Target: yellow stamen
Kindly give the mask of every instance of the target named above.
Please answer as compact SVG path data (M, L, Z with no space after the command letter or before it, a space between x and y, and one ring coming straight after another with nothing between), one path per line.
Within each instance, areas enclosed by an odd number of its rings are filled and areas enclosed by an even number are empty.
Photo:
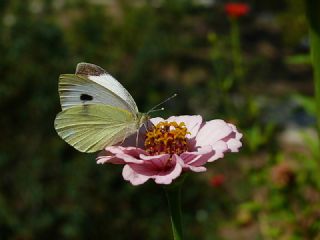
M154 126L149 130L148 130L146 134L145 145L146 151L151 155L157 155L166 153L171 155L175 154L179 155L184 152L188 150L186 134L191 134L187 130L185 123L183 121L179 124L176 122L170 122L164 121L166 122L161 122Z

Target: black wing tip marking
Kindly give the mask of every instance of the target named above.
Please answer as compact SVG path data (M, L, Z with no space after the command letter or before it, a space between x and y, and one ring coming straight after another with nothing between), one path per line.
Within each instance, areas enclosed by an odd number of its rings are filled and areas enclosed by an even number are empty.
M92 96L88 94L81 94L80 96L80 100L83 101L92 101L93 100L93 96Z
M75 74L78 75L95 76L99 76L103 74L106 74L106 71L102 68L94 64L82 62L82 63L77 64L76 70Z

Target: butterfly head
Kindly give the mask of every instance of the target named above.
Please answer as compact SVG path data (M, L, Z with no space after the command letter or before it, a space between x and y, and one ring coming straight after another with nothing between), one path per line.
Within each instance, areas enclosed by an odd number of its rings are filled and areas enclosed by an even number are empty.
M138 124L137 128L138 127L139 127L146 123L151 117L149 117L151 116L145 113L138 113L138 121L139 119Z

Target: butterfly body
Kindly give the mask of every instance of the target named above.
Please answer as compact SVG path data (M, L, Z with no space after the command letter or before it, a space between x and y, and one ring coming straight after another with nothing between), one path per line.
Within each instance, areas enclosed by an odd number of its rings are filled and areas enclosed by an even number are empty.
M101 150L108 146L116 144L120 142L137 131L144 122L148 121L148 115L139 112L135 102L132 97L122 85L104 70L100 67L89 63L79 63L75 74L62 74L59 79L59 91L62 110L57 116L55 120L55 128L60 137L79 151L84 152L93 152Z

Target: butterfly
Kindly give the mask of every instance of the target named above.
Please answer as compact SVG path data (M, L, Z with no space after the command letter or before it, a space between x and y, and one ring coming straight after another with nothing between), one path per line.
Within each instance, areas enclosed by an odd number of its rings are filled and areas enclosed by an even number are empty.
M111 146L120 142L137 131L142 125L148 121L149 117L148 113L140 113L134 100L127 90L114 78L102 68L96 65L88 63L78 63L75 74L60 74L58 87L62 111L58 113L55 119L54 125L57 132L60 137L76 149L82 152L95 152L103 149L107 146Z

